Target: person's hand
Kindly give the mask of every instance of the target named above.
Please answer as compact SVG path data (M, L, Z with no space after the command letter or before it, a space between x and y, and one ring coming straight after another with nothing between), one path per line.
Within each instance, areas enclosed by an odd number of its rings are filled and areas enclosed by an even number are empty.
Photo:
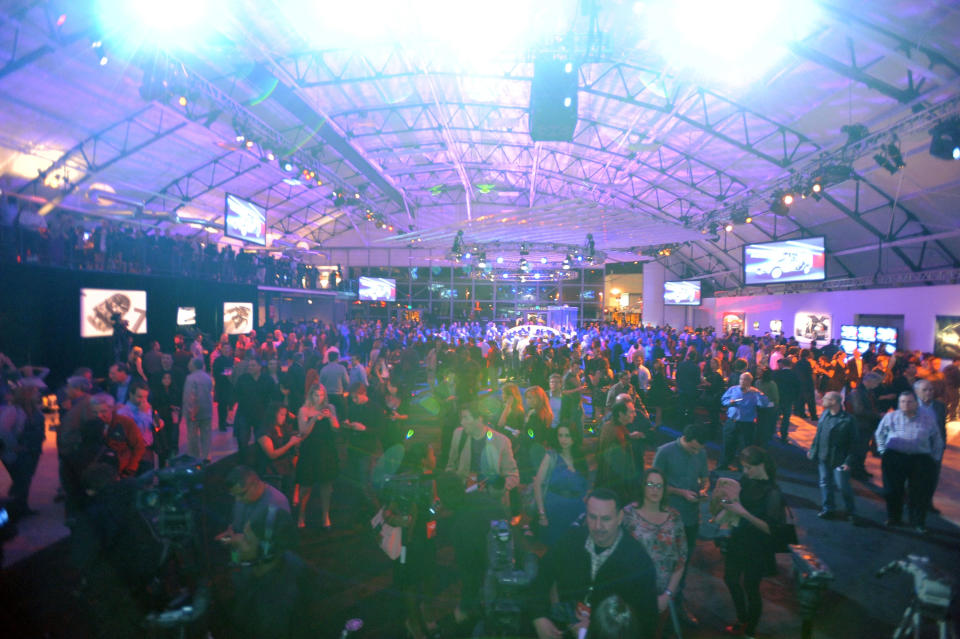
M667 608L669 604L670 600L670 596L664 593L657 596L657 608L660 613L664 612Z
M215 540L224 543L228 543L232 540L235 534L231 524L227 529L222 532L215 537Z
M541 617L534 620L534 625L538 638L539 639L558 639L564 635L560 632L556 627L547 617Z
M812 450L808 450L806 454L806 457L810 460L814 459L813 458L813 452Z
M742 504L738 501L731 501L733 502L725 503L721 502L722 507L727 511L733 514L743 517L748 514L746 510Z
M291 446L295 446L299 445L302 441L302 437L299 435L294 435L290 438L289 442Z
M539 516L539 525L545 527L549 526L549 521L547 515L544 513L540 513Z
M570 630L573 636L577 637L581 636L581 630L585 631L589 627L590 619L590 614L589 610L578 608L576 614L578 620L576 624L570 626Z
M690 502L698 501L699 497L698 493L694 491L690 490L683 490L679 493L684 499Z

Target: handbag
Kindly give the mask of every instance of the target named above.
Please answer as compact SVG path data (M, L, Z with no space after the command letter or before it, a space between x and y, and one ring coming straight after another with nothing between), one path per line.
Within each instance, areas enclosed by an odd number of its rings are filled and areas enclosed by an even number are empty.
M402 528L390 525L384 520L384 508L381 508L371 520L371 526L380 534L380 547L391 560L396 560L402 555Z
M798 543L798 539L796 531L795 519L792 511L789 507L785 505L785 518L784 523L776 524L771 531L772 540L774 553L786 553L790 552L789 545L794 545Z

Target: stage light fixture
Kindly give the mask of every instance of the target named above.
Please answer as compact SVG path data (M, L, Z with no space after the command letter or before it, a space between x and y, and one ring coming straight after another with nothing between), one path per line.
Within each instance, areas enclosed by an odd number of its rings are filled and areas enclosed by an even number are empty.
M540 259L540 263L542 264L546 264L548 260L547 259L546 257L541 257Z
M745 218L744 222L748 224L754 223L753 222L753 218L749 216Z
M788 207L792 205L795 199L793 194L788 192L788 193L783 194L781 200L784 205Z
M733 231L735 226L731 223L727 223L724 228L725 231L729 233Z
M275 154L271 151L267 151L266 156L266 160L271 162L275 160Z
M238 143L244 143L246 139L244 135L243 134L240 134L236 135L235 140Z
M178 97L178 104L182 107L186 107L188 102L188 100L186 96L182 95Z
M940 159L949 160L960 160L960 119L952 119L937 124L931 131L931 142L929 151L932 156Z
M817 194L821 193L822 189L822 185L818 182L816 182L812 184L811 189L812 193Z
M496 258L496 263L499 264L503 264L504 260L505 259L501 256L500 256Z
M789 209L788 205L784 203L785 195L781 192L776 192L770 206L770 211L777 215L785 216L789 213Z
M283 171L288 172L293 172L294 168L295 168L293 164L288 160L287 161L283 161L282 166Z
M246 140L245 143L245 148L250 149L252 149L254 145L254 142L251 140Z

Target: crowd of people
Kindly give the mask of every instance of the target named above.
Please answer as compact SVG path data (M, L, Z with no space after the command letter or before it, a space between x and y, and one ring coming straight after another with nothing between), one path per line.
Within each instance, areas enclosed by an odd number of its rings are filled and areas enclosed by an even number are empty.
M231 244L219 245L207 239L202 231L193 236L178 235L170 232L151 231L146 227L105 220L93 226L78 223L73 216L54 214L40 227L22 225L10 226L0 225L0 261L43 265L83 270L196 277L216 281L265 285L315 290L329 286L329 277L311 265L285 255L277 256L272 252L235 249Z
M761 615L760 581L775 570L774 555L782 545L786 515L769 446L789 440L793 414L817 423L809 457L817 463L823 518L858 522L850 479L869 480L864 461L871 450L881 457L889 526L902 526L905 500L910 526L924 533L946 440L945 422L956 417L960 372L955 361L945 367L930 354L869 350L848 356L834 343L805 346L779 336L747 337L705 329L598 325L546 334L472 322L436 326L351 320L338 324L300 323L215 341L178 335L169 354L156 341L120 354L103 381L79 367L59 391L60 421L56 437L68 519L84 509L91 488L102 489L105 479L132 477L167 463L180 452L180 421L185 422L188 454L198 460L209 458L211 428L233 429L241 465L228 479L237 505L233 522L218 538L238 556L261 553L263 530L283 530L281 550L294 550L297 526L330 529L332 491L343 486L363 520L378 513L387 554L404 549L394 577L405 597L406 631L418 639L437 632L420 605L429 592L438 525L449 525L462 589L453 620L467 625L483 617L488 566L486 535L491 521L509 521L547 548L531 587L529 618L538 637L558 637L567 630L605 637L600 611L621 610L621 622L643 637L658 636L681 624L698 624L683 600L688 568L702 534L701 507L711 487L706 443L719 439L722 449L715 468L726 481L714 508L726 521L724 577L738 621L724 630L731 635L754 635ZM40 374L0 359L11 392L4 398L2 458L15 482L11 494L20 515L28 514L27 495L44 436L40 397L48 392ZM415 394L431 396L440 437L426 441L406 419ZM285 553L270 552L253 584L289 571L302 577L306 568ZM655 431L664 421L681 428L677 439L655 447ZM384 475L413 478L411 490L403 483L374 481ZM312 520L314 494L320 498L319 521ZM846 510L837 510L833 492L840 490ZM645 465L646 451L654 451L652 466ZM275 592L297 599L287 588Z

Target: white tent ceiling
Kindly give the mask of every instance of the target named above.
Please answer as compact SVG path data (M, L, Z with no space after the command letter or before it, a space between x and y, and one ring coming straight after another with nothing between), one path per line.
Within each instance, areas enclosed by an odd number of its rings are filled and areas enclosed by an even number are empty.
M660 258L676 276L713 278L718 289L741 285L740 248L746 242L826 235L829 277L917 275L960 268L960 164L929 156L930 126L960 112L960 13L955 2L883 1L822 3L816 28L759 79L735 88L698 81L671 69L644 47L643 36L624 26L631 2L598 2L597 24L603 45L589 42L589 25L574 22L571 50L579 61L579 120L572 143L531 142L528 120L533 53L496 56L475 69L403 44L324 49L308 42L275 3L251 3L216 45L193 54L125 55L100 38L87 2L6 2L0 14L0 186L17 201L82 215L130 215L139 224L220 239L216 228L198 229L198 222L221 223L225 191L249 198L266 208L273 247L396 249L398 267L422 259L445 259L458 230L469 245L496 246L508 256L520 242L537 243L555 261L591 234L608 261L649 259L650 249L673 245L672 255ZM799 200L781 217L768 210L774 189L810 178L824 158L850 160L854 177L829 187L823 198ZM308 160L323 185L292 185L277 161L261 161L267 151ZM893 175L873 161L874 152L895 134L906 166ZM847 148L841 126L865 124L876 147ZM700 232L743 207L754 219L730 232ZM152 78L168 82L162 96L145 93ZM248 149L237 141L238 130L264 144Z

